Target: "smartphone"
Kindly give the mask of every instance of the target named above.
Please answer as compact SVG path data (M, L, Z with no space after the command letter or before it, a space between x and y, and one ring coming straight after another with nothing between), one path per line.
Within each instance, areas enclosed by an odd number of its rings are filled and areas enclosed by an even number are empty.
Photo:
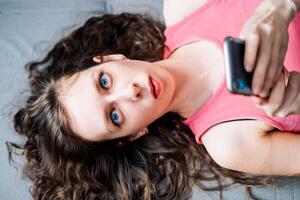
M225 65L225 72L226 84L228 89L231 93L245 95L249 96L253 94L252 91L252 87L251 89L252 82L253 72L250 73L245 70L244 65L244 61L245 43L244 41L238 38L230 37L226 37L224 40L223 48Z

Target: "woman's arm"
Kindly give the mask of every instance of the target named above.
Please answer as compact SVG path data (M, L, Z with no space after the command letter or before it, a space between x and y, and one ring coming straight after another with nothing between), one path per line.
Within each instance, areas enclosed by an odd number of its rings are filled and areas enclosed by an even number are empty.
M273 131L268 132L262 129L261 130L257 129L257 121L255 120L249 121L248 119L244 121L236 121L223 123L215 126L208 131L202 138L203 143L209 153L216 162L222 167L238 171L261 175L293 176L300 175L300 134L296 134L287 132Z

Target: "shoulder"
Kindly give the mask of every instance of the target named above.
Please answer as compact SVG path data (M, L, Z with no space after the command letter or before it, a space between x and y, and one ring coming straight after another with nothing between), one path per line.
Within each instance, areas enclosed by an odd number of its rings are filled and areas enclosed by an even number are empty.
M240 158L244 152L240 151L240 149L246 150L256 148L255 145L259 145L263 141L265 137L271 131L275 129L273 127L260 121L256 120L236 120L234 121L230 121L218 124L209 129L201 138L204 146L210 155L218 164L222 166L226 166L232 161L236 158Z
M208 2L210 0L187 0L183 2L182 0L164 0L163 3L163 13L166 26L167 27L168 27L175 24L183 19L194 11L202 6Z

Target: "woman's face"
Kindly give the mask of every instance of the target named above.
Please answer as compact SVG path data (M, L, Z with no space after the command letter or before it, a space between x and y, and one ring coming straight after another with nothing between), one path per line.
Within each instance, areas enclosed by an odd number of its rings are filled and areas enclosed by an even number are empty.
M75 134L84 140L93 141L97 141L108 140L131 135L137 133L148 125L167 112L173 98L174 92L174 82L169 72L165 69L153 63L135 60L124 60L111 61L100 64L78 73L67 79L61 80L64 86L62 90L63 95L62 102L69 116L71 127ZM161 89L159 95L155 98L151 93L151 79L158 81Z

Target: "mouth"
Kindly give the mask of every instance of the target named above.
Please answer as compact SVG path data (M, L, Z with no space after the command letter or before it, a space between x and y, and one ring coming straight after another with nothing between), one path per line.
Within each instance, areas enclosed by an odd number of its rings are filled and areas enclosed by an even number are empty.
M153 77L149 76L149 80L148 81L150 88L151 93L154 98L157 99L160 94L161 88L160 83L157 81L151 78Z

